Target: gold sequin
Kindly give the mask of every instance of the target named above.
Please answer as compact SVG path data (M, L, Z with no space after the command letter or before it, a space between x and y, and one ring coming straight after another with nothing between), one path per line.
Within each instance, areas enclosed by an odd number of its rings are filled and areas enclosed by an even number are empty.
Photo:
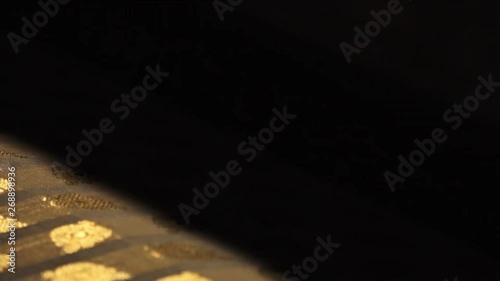
M28 158L28 157L23 155L19 155L15 153L6 151L4 150L0 150L0 156L6 156L22 158Z
M51 206L67 208L74 208L85 209L98 210L123 209L123 207L117 205L111 202L94 196L77 193L68 193L64 194L60 194L55 196L48 196L43 198L43 201L48 201Z
M9 267L9 263L8 265L9 260L9 256L7 255L0 255L0 272L2 272Z
M1 194L8 191L9 186L8 185L8 180L4 178L0 178L0 194Z
M6 233L11 231L9 229L13 221L11 218L6 218L0 215L0 233ZM14 224L16 229L22 228L27 226L27 223L22 222L18 221L15 221Z
M194 272L186 271L179 274L165 277L157 280L158 281L212 281L214 280L206 278Z
M80 250L94 247L95 245L104 241L112 235L112 230L95 224L95 222L84 220L86 221L81 221L75 224L71 224L59 227L51 231L50 236L52 240L58 247L62 248L65 253L69 254L74 253Z
M62 266L53 271L44 271L41 275L44 280L55 281L113 281L126 280L131 278L130 274L124 272L120 272L116 269L112 267L108 267L101 265L93 263L87 262L78 262Z

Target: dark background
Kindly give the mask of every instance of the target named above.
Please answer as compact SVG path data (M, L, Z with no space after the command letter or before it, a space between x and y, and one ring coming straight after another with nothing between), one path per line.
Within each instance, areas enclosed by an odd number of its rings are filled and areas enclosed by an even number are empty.
M262 269L283 272L312 254L318 236L331 238L342 245L308 280L441 280L459 275L459 280L499 280L498 155L499 98L494 94L454 133L441 117L444 111L474 92L478 75L493 74L493 80L500 81L497 13L491 1L425 3L401 1L405 11L392 17L392 22L348 65L338 46L342 40L352 45L355 26L363 27L372 18L368 12L385 8L387 1L370 1L318 3L282 1L246 0L220 22L211 2L187 1L125 1L118 5L71 1L15 56L6 36L2 42L2 130L63 158L66 144L74 147L82 139L81 130L96 128L103 117L118 118L108 109L112 101L141 82L146 66L159 64L172 75L123 121L116 121L117 127L78 168L97 179L109 182L114 188L183 223L177 204L191 202L193 187L201 188L209 181L208 172L222 170L229 159L245 162L236 150L238 144L268 125L273 109L287 106L289 112L299 115L252 163L243 164L243 172L198 216L191 217L190 228L230 244L262 264ZM435 127L444 127L449 137L404 184L398 184L396 193L391 193L382 175L387 169L396 172L399 154L406 156L416 148L413 140L427 138ZM30 16L40 8L34 1L27 3L11 3L2 12L2 31L20 33L22 16Z

